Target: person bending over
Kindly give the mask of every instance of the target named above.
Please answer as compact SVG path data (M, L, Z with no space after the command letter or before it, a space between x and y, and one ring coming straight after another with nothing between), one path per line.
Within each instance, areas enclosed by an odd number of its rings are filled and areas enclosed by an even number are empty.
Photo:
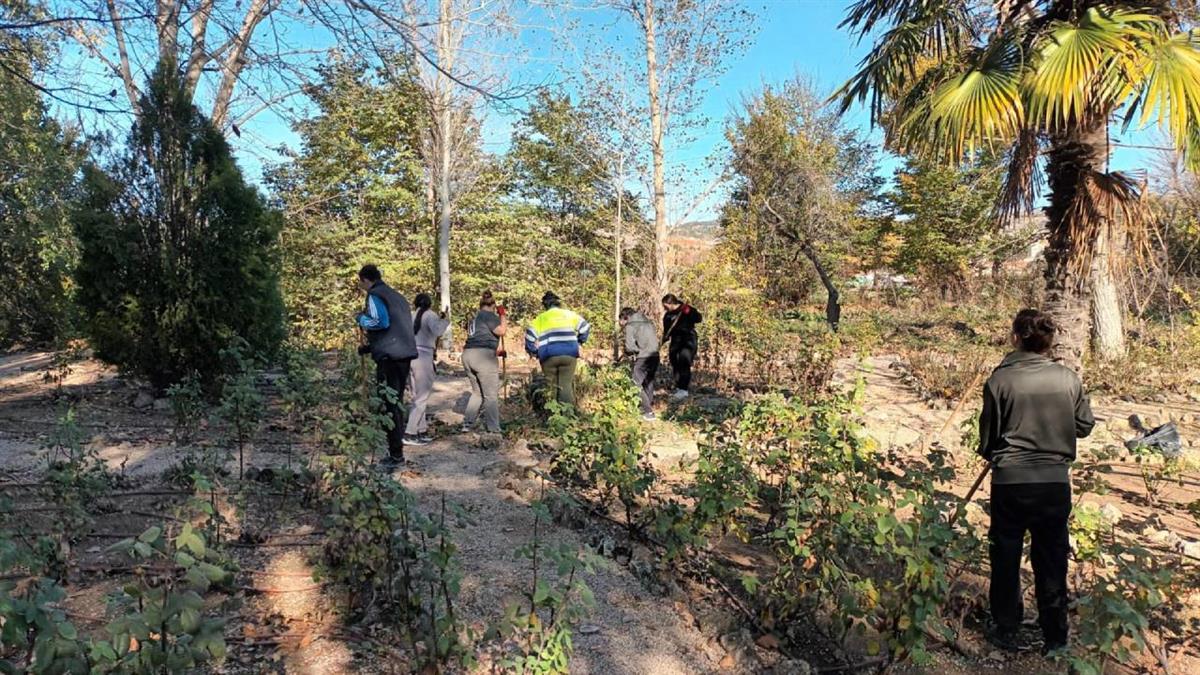
M463 366L471 386L471 395L466 408L463 426L463 432L473 430L482 409L485 429L491 433L501 433L498 400L500 383L498 351L500 347L500 338L507 333L507 321L503 313L497 311L497 304L489 290L481 296L478 312L468 322L468 335L461 358Z
M382 463L384 469L393 469L404 461L403 446L405 423L402 400L409 378L412 361L418 356L413 327L412 313L408 301L384 282L377 266L369 264L362 267L358 275L358 286L366 295L364 310L357 317L357 323L366 333L366 343L361 350L371 355L376 364L377 380L394 390L395 398L385 396L386 411L392 421L392 426L387 431L389 453Z
M624 332L625 342L625 353L633 359L632 378L639 389L642 416L644 420L651 421L656 419L652 408L654 392L654 381L660 362L659 351L661 345L653 322L643 314L631 308L623 308L619 315L619 323Z
M993 625L990 639L1003 649L1017 649L1016 637L1023 618L1020 572L1024 535L1029 532L1039 624L1044 638L1043 652L1049 654L1065 649L1068 639L1067 571L1069 550L1068 521L1072 507L1069 468L1076 456L1076 439L1088 436L1096 423L1079 377L1072 370L1052 361L1047 355L1054 342L1056 327L1051 317L1037 310L1025 309L1013 319L1011 341L1013 349L996 368L984 386L982 411L979 418L980 440L979 454L991 464L991 522L988 534L991 569L989 596Z
M591 325L575 312L561 307L561 299L551 291L547 291L541 300L545 310L534 319L527 329L525 335L525 351L538 358L549 387L558 402L570 406L575 405L574 381L576 367L581 345L585 343L590 335Z
M669 341L668 359L676 379L676 389L670 398L674 400L683 400L689 396L692 376L692 368L698 348L698 337L696 326L702 322L702 316L695 308L684 302L673 294L666 294L661 301L664 310L663 325L664 332L663 341Z

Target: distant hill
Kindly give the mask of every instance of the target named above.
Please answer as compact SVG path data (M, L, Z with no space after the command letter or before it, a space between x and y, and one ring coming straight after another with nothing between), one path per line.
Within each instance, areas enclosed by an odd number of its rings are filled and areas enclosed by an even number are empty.
M675 228L672 232L672 236L677 237L699 239L709 241L715 240L719 233L719 220L713 218L712 220L694 221L689 221L682 224Z

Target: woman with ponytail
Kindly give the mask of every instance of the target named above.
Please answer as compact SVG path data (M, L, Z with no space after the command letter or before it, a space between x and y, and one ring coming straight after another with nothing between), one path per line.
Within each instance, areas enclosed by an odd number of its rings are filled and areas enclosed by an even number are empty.
M427 404L434 384L436 347L437 340L444 334L449 325L449 321L431 312L432 300L429 294L421 293L414 298L415 314L413 324L417 350L417 358L412 362L411 381L413 394L405 434L405 444L422 445L429 443L432 439L428 434L428 425L426 413Z
M1025 309L1014 318L1010 340L1013 348L991 375L983 389L979 452L991 465L991 522L988 535L991 570L989 595L993 625L990 639L1000 648L1014 650L1019 647L1016 640L1023 616L1020 570L1025 532L1030 533L1038 617L1046 654L1064 649L1068 641L1067 567L1069 550L1068 521L1072 509L1070 467L1076 456L1076 439L1088 436L1096 423L1078 374L1047 357L1055 341L1056 327L1051 317L1035 309Z
M498 352L501 338L507 332L507 321L502 311L497 312L497 304L491 292L486 290L481 297L478 311L469 321L467 331L468 335L461 358L463 366L471 386L471 394L464 416L463 432L474 428L482 411L486 430L490 433L501 433L498 401L500 380Z

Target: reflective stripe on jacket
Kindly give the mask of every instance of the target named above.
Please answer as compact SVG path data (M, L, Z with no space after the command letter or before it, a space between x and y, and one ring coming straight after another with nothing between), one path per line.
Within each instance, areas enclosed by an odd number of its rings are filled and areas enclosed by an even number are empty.
M590 334L590 324L575 312L557 307L552 307L537 316L525 331L525 348L528 353L536 355L540 362L555 356L565 356L578 357L580 353L580 345L586 342Z

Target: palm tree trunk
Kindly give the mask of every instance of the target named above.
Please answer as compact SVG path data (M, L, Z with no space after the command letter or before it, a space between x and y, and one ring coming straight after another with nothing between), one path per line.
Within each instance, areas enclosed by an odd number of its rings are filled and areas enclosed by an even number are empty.
M1103 169L1107 154L1106 119L1100 117L1051 137L1046 174L1049 191L1049 204L1046 209L1049 233L1049 239L1046 251L1045 287L1046 293L1044 309L1056 322L1058 330L1053 352L1053 357L1079 373L1083 371L1083 358L1090 334L1090 289L1087 276L1073 262L1081 252L1095 245L1095 241L1077 241L1074 234L1082 229L1078 227L1079 213L1073 208L1086 175Z
M1098 242L1091 271L1091 281L1093 289L1092 306L1093 325L1092 330L1093 348L1097 357L1102 360L1112 360L1124 356L1126 352L1122 305L1119 288L1113 267L1115 240L1111 225L1105 228Z

